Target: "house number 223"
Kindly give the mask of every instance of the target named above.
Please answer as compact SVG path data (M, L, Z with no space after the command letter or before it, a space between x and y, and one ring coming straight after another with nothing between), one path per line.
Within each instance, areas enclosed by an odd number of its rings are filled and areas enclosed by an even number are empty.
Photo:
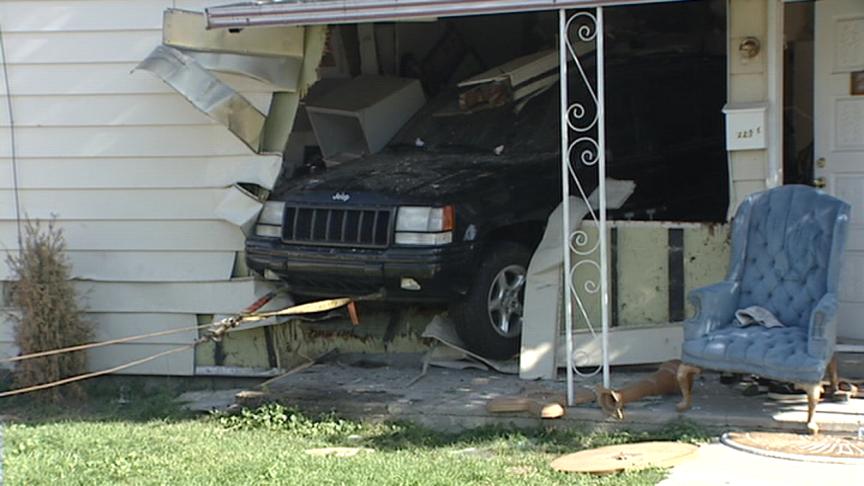
M740 130L736 132L736 139L748 139L758 135L761 133L761 127L752 128L748 129Z

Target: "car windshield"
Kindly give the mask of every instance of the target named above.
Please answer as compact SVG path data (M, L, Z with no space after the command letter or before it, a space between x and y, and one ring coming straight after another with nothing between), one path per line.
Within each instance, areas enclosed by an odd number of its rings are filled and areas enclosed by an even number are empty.
M397 135L390 144L391 148L420 147L429 151L465 151L490 152L499 147L509 153L549 153L558 151L558 122L557 91L554 87L531 99L517 112L514 103L470 113L459 113L456 104L459 95L454 91L447 91L430 100Z

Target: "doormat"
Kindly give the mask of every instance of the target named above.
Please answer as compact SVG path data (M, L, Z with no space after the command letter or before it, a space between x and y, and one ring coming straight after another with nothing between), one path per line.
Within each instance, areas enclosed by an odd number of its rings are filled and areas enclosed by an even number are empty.
M736 449L751 453L770 457L800 461L845 464L864 465L864 441L854 437L838 435L808 435L788 433L760 432L731 432L724 434L721 438L721 442Z

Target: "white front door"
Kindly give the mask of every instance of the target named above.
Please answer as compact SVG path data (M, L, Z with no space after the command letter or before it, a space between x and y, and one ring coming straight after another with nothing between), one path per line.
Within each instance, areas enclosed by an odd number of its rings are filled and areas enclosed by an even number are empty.
M825 190L850 203L852 207L847 256L839 293L840 303L838 341L864 340L864 94L853 95L852 80L856 71L864 74L864 0L823 0L815 3L814 143L815 177L825 184Z

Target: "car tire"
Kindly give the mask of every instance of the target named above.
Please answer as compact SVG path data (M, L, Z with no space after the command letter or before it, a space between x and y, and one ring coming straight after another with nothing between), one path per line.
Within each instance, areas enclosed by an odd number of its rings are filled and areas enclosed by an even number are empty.
M525 287L525 279L531 252L526 246L510 242L500 242L493 245L483 259L467 295L460 301L452 305L450 311L457 333L471 351L489 359L509 359L518 353L520 346Z

